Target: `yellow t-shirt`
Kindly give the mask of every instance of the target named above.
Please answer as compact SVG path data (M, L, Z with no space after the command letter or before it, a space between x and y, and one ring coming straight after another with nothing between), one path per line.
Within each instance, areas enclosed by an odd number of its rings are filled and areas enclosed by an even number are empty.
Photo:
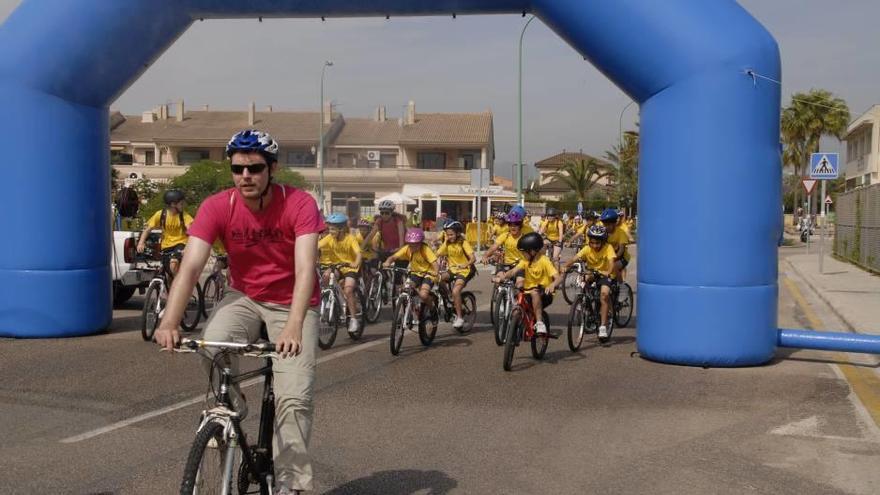
M548 240L555 242L560 240L563 230L563 222L557 219L556 221L544 220L541 223L541 228Z
M598 251L587 245L576 254L576 258L585 261L588 268L599 272L606 276L610 275L613 267L613 262L616 258L614 250L607 242Z
M393 255L395 259L409 261L409 270L417 275L426 275L432 278L437 273L434 269L433 264L437 261L437 257L433 250L426 244L422 243L421 247L417 251L413 252L408 244L403 246Z
M184 231L180 223L180 214L169 211L166 215L165 224L162 235L160 249L164 250L179 244L186 244L188 240L188 236ZM158 210L148 221L148 226L152 229L158 229L163 227L160 225L161 215L163 210ZM185 225L189 227L193 221L193 217L184 212L183 217Z
M509 229L507 225L495 224L493 227L493 233L496 238L501 235L507 233Z
M360 245L352 234L347 234L340 240L331 234L324 237L318 242L319 252L321 255L320 263L326 265L337 263L353 264L356 260L357 254L361 252ZM341 273L349 273L356 272L359 268L353 268L349 266L339 268Z
M626 249L625 245L629 244L629 236L618 226L613 233L609 234L607 242L617 253L621 246L623 246L623 259L630 261L630 255Z
M549 258L540 253L531 263L524 259L519 262L516 267L517 270L524 270L524 290L530 290L539 286L545 288L551 284L558 273L556 268Z
M518 240L525 234L521 233L519 237L515 237L509 232L500 235L496 240L496 243L504 249L504 265L515 265L525 258L524 257L517 247Z
M450 273L461 275L467 275L470 270L470 265L466 268L458 268L454 265L469 265L469 256L473 256L474 252L472 246L465 239L454 243L444 242L437 251L437 256L447 256Z
M366 247L361 248L362 255L364 260L371 260L377 257L376 246L378 242L379 235L377 234ZM359 230L353 234L355 238L359 245L363 245L364 237Z

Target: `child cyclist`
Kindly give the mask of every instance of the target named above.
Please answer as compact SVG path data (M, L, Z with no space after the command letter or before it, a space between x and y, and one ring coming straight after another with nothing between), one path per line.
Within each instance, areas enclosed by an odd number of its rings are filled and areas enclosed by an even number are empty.
M378 269L379 262L378 255L378 246L380 246L380 234L375 235L370 243L364 243L364 239L368 236L373 225L365 219L360 219L357 225L357 229L354 233L355 238L361 247L363 261L361 274L364 278L365 287L370 287L372 273L369 269Z
M612 279L616 258L614 248L607 242L608 234L605 226L593 225L587 230L588 244L582 249L570 260L563 267L562 272L566 273L568 269L578 261L584 261L589 271L586 275L586 284L593 283L594 272L598 274L595 281L600 288L600 325L598 331L598 339L604 342L608 337L608 320L610 312Z
M494 253L499 250L503 250L503 264L498 271L508 271L518 264L524 257L517 247L519 240L523 237L524 221L524 216L522 212L518 210L512 209L507 215L506 220L508 231L497 237L494 245L487 250L482 259L482 263L489 264L489 261ZM518 277L516 283L518 287L522 287L522 277Z
M547 329L540 317L543 309L552 304L552 296L562 279L553 262L543 253L544 241L540 234L533 232L522 236L517 243L518 248L525 258L521 261L511 270L497 274L494 279L495 283L499 283L520 272L524 272L524 291L530 295L533 309L536 316L535 330L537 334L543 335L547 334Z
M319 261L322 266L324 284L328 283L331 269L328 265L339 264L343 265L339 269L343 282L343 294L350 312L353 317L358 305L355 298L354 291L358 283L358 276L363 257L360 246L354 235L349 233L347 216L340 213L332 213L325 218L330 233L318 241L318 245L320 257ZM348 331L353 334L358 332L358 318L352 317L349 321Z
M629 263L631 256L627 249L627 245L633 242L631 235L625 230L619 227L619 216L617 210L609 208L602 212L600 219L607 231L608 236L607 243L614 249L616 256L613 275L618 281L622 281L624 276L624 272Z
M443 284L452 284L451 293L456 316L452 326L456 329L462 328L464 324L461 293L467 284L477 274L474 265L476 258L472 247L463 237L463 226L458 220L448 220L445 226L445 240L438 250L436 255L447 258L448 271L440 278Z
M438 259L435 253L425 241L424 231L420 228L407 228L404 238L405 245L383 262L384 267L389 268L397 260L409 261L409 278L419 290L419 296L427 313L433 316L435 326L438 316L433 307L433 299L431 295L431 289L438 275L439 270Z

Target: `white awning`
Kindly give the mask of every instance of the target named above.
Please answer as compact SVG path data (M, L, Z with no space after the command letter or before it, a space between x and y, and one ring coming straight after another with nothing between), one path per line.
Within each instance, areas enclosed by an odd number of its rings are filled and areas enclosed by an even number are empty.
M491 186L478 190L465 185L435 184L405 184L402 191L404 196L425 200L434 199L438 199L460 200L465 199L470 200L477 196L478 191L482 197L491 198L493 201L498 200L516 200L516 194L511 191L506 191L500 186Z

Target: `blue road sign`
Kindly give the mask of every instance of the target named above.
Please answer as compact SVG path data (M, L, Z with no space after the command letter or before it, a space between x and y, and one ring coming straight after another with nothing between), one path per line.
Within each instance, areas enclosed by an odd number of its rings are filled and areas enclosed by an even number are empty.
M584 210L584 208L582 202L578 202L577 205L577 211L578 215L582 215Z
M810 165L810 178L815 179L834 179L838 178L839 172L839 153L812 153Z

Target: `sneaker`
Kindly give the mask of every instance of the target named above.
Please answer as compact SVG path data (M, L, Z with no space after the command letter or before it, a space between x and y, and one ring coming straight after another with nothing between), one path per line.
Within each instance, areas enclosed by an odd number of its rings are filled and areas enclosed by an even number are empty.
M603 339L607 339L608 337L608 331L607 326L603 325L601 325L598 330L598 338Z
M348 328L348 332L352 334L353 334L357 333L358 329L358 322L356 319L352 318L349 321Z
M285 486L281 486L272 491L274 495L297 495L303 493L299 490L293 489Z
M464 319L460 317L456 316L453 323L453 327L457 329L462 328L464 325Z
M543 321L538 321L535 325L535 330L537 334L541 335L545 335L547 334L547 330L546 326Z

